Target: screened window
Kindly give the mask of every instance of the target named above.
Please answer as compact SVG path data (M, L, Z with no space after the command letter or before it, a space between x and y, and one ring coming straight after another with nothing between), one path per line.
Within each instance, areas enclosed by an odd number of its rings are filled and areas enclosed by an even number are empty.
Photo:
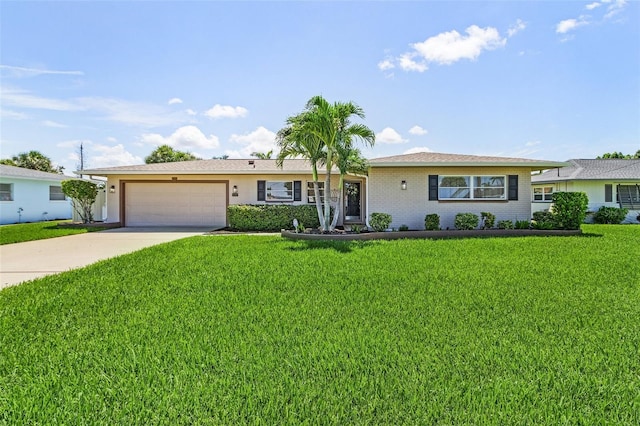
M62 190L61 186L49 186L49 197L50 201L63 201L67 199L62 191Z
M552 201L553 192L553 188L552 186L549 186L545 187L534 187L533 190L533 201Z
M442 200L448 199L453 200L463 199L502 200L506 199L506 176L439 176L438 189L438 198Z
M293 181L266 181L266 201L275 202L293 201Z
M13 201L13 184L7 183L4 183L0 184L0 201Z
M308 183L307 181L307 193L308 203L315 203L314 183L313 181L309 181ZM320 200L323 204L324 200L324 182L318 182L319 191L320 195Z

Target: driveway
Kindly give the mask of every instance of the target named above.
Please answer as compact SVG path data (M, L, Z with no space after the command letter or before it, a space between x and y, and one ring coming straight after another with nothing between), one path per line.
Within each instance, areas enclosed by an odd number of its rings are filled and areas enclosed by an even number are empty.
M101 260L136 251L147 247L192 236L202 235L212 230L208 228L119 228L113 229L35 241L4 245L0 245L0 289L29 280L89 265Z

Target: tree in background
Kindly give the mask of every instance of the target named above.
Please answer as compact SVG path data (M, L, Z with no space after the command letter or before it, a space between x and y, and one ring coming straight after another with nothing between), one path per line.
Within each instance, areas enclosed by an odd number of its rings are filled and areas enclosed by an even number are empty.
M98 185L90 181L75 179L70 179L61 182L62 192L73 200L73 207L80 216L84 223L88 223L93 221L93 214L92 207L96 199L99 189Z
M1 164L41 171L45 172L62 174L64 169L62 166L54 166L51 161L51 159L38 151L32 150L32 151L20 153L10 159L6 159L0 160Z
M176 162L185 161L200 160L191 153L175 150L170 146L165 144L160 146L153 151L152 151L150 155L145 158L145 164L159 163Z
M634 154L626 154L626 155L621 152L606 153L601 156L599 156L595 159L640 159L640 150L639 150Z
M264 160L268 159L272 159L271 158L273 154L273 150L271 150L265 153L259 152L253 152L249 155L252 157L253 157Z

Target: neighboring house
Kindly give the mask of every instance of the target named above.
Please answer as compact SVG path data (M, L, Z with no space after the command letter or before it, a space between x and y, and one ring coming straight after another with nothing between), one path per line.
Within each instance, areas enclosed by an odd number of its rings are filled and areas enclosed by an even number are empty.
M71 201L62 193L61 182L70 178L68 176L6 165L0 165L0 224L9 224L25 222L34 222L58 219L70 219L72 215Z
M531 213L531 171L562 167L565 163L528 159L428 153L418 153L370 160L369 176L347 176L342 194L337 193L338 174L332 174L332 202L344 196L344 210L341 215L341 225L365 224L371 212L383 212L393 214L392 227L406 225L413 229L423 229L425 215L429 213L440 214L442 228L452 227L456 213L470 212L478 214L485 211L495 214L498 220L530 219ZM306 160L285 160L282 168L277 168L275 160L243 159L228 159L149 164L84 170L82 174L107 177L107 216L110 222L119 222L126 226L201 226L222 227L227 225L227 205L232 204L314 204L311 167ZM320 181L325 179L325 171L320 169Z
M592 212L597 211L601 206L614 207L623 207L630 210L626 222L637 223L636 218L640 212L640 159L573 159L568 162L569 166L562 168L554 168L532 176L532 211L548 210L551 204L553 191L564 191L585 192L589 200L588 210Z

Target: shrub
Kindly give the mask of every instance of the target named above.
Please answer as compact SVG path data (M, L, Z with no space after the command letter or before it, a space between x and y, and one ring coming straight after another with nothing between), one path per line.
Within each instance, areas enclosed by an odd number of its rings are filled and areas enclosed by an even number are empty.
M440 228L440 219L438 214L427 214L425 217L425 229L428 230L439 230Z
M409 229L409 227L408 226L403 224L403 225L400 226L398 230L401 231L408 231Z
M541 230L550 229L554 229L554 216L552 212L546 211L537 211L533 213L533 220L532 225L534 229L543 229Z
M93 214L92 207L98 194L99 186L91 181L76 179L69 179L61 182L61 186L62 192L73 200L73 206L82 219L83 223L88 223L93 221Z
M479 223L479 219L478 215L471 213L458 213L455 218L454 224L456 229L461 230L471 230L477 228Z
M239 231L278 231L282 229L291 229L294 218L298 220L299 224L303 224L308 227L316 228L320 226L315 206L311 205L231 205L227 208L229 224L229 228Z
M600 224L620 224L625 218L628 212L628 209L624 208L609 207L603 206L594 214L594 219L595 223Z
M571 230L579 229L585 218L588 204L588 196L583 192L553 192L553 221L555 228Z
M531 225L530 221L526 220L517 220L515 224L515 228L518 229L528 229L532 226Z
M495 216L495 215L489 212L481 212L482 226L483 229L489 229L494 227L496 217Z
M371 217L369 222L374 231L379 232L386 231L384 230L388 229L392 221L392 215L385 213L371 213Z
M498 229L514 229L514 225L512 221L510 220L501 220L497 222Z
M358 234L362 232L362 226L357 224L355 224L351 226L351 231L356 234Z

